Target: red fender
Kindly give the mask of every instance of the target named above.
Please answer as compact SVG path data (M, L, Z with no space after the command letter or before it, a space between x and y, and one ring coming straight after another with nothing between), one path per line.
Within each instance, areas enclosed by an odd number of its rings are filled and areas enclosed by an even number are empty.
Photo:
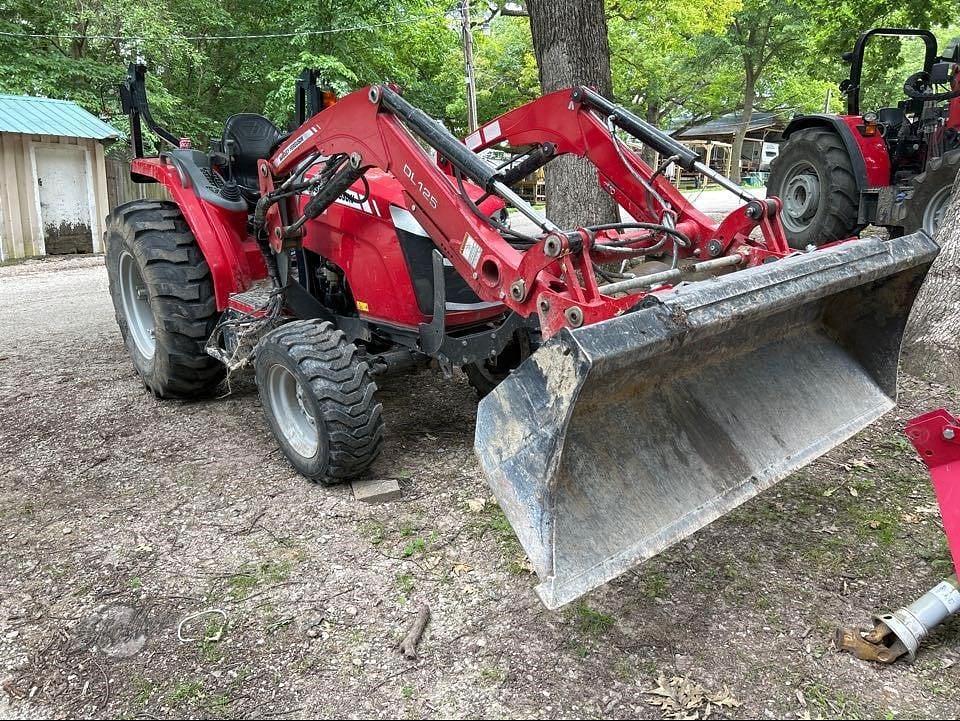
M188 179L182 178L176 167L161 157L133 159L131 166L132 174L150 177L163 185L182 213L211 271L218 310L225 310L230 294L244 291L256 280L266 277L266 270L261 253L255 241L247 235L247 212L231 211L208 202L198 197L191 187Z

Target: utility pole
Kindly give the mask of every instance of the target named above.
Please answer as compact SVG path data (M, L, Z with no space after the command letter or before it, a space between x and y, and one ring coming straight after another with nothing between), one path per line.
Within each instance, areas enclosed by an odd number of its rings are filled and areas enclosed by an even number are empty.
M831 100L832 88L828 87L826 93L823 110L824 114L830 114L830 106Z
M472 133L478 126L476 95L476 87L474 67L472 32L470 16L469 0L460 0L461 34L464 55L468 132Z

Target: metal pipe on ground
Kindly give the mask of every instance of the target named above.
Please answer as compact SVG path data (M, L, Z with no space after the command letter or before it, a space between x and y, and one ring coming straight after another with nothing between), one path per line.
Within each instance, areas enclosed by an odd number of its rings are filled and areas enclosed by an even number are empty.
M857 629L847 627L837 629L835 645L841 650L850 652L859 659L884 663L892 663L905 655L909 661L913 661L921 644L936 628L960 610L960 582L956 573L939 583L914 602L891 613L873 616L874 628L865 634L861 634Z

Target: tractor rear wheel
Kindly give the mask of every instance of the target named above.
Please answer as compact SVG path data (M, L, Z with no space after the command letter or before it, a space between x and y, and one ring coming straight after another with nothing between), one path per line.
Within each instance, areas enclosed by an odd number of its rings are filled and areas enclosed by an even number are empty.
M380 453L383 444L384 428L381 404L374 399L376 387L365 361L360 360L357 347L328 321L306 320L288 323L270 332L257 344L255 361L256 379L262 404L269 424L285 455L296 470L309 479L329 484L350 480L366 471Z
M906 234L922 229L934 239L951 200L953 184L960 170L960 150L954 150L930 161L926 170L911 179L912 192L896 209L897 224Z
M782 220L791 247L802 249L810 245L816 246L855 235L863 225L858 225L859 193L850 156L839 136L831 130L823 128L807 128L793 133L780 150L778 157L773 160L767 186L767 195L779 197L783 203Z
M186 399L208 394L220 383L224 372L222 364L205 353L204 346L218 319L211 274L204 257L177 206L170 202L139 200L118 206L107 219L105 237L108 280L118 325L136 370L146 387L157 397Z

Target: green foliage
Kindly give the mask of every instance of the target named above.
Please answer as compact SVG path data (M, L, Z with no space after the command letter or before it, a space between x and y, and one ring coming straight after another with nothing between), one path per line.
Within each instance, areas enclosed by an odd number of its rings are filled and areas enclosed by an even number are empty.
M190 135L201 141L217 133L228 114L245 111L264 112L283 126L292 117L294 79L306 66L321 68L329 84L343 93L368 83L389 80L402 85L410 99L441 119L458 90L438 80L459 42L446 17L447 3L440 0L324 0L308 3L279 0L269 3L246 0L158 0L130 3L125 0L98 0L63 4L0 0L0 31L75 36L80 38L4 38L0 45L0 92L68 98L125 130L116 91L130 61L144 61L149 67L148 91L155 117L176 134ZM341 32L281 38L193 40L189 37L320 31L333 29Z
M192 136L199 147L219 132L223 120L233 112L263 112L284 127L292 117L294 80L304 67L320 68L327 83L342 93L373 82L392 81L403 87L407 98L459 134L466 131L464 68L453 0L275 0L269 4L250 0L88 0L61 4L23 0L0 0L0 32L60 35L52 38L3 37L0 43L0 92L69 98L125 131L116 90L130 61L143 61L149 66L148 88L155 117L176 134ZM908 0L894 4L879 0L627 0L606 0L615 95L654 123L670 126L690 125L743 107L746 98L745 78L754 76L755 106L789 113L819 109L828 88L833 88L833 108L842 108L835 85L847 73L839 58L860 31L876 25L943 26L955 17L955 0ZM540 94L527 18L498 16L484 28L475 28L474 43L480 121L485 121ZM865 68L865 107L881 104L885 93L897 100L904 77L918 68L919 51L908 42L880 40L870 50ZM197 36L279 34L301 33L293 37L196 40ZM956 26L940 31L942 41L960 33Z
M506 111L538 96L540 91L538 73L527 19L516 17L497 17L490 24L489 32L476 32L474 36L474 51L478 114L481 124ZM444 109L451 126L461 133L466 133L466 101L463 56L459 45L451 49L441 79L444 84L456 89L456 95Z
M573 615L580 630L595 635L599 635L604 633L612 628L616 624L616 620L613 616L592 608L584 602L577 602L573 608Z
M680 0L611 0L608 4L609 18L608 29L615 94L623 101L637 109L651 122L658 124L674 124L680 121L694 122L719 115L735 105L740 74L734 64L719 61L717 43L741 5L741 0L706 0L700 3L691 3Z

